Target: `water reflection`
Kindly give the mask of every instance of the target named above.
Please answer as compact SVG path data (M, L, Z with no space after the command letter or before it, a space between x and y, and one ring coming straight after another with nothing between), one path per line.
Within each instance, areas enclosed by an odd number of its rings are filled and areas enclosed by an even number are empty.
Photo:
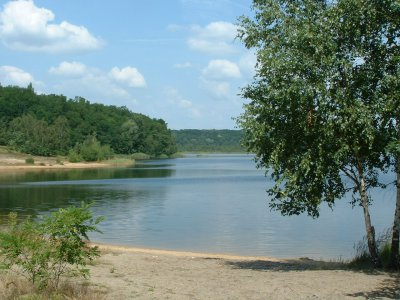
M6 185L11 183L32 182L62 181L79 180L89 180L110 179L133 178L155 178L172 176L175 171L173 169L161 168L144 168L139 165L139 167L119 168L109 168L89 169L51 170L29 171L24 172L19 170L14 172L8 172L0 173L0 185Z
M263 175L264 171L255 169L251 156L241 155L217 155L201 157L189 157L180 159L149 161L131 168L113 169L28 172L18 172L11 176L4 174L0 175L0 214L5 214L12 210L35 216L47 213L52 210L85 201L93 202L94 215L102 215L107 218L101 225L102 235L97 234L92 236L94 240L109 243L170 249L229 253L249 255L266 255L283 257L306 256L317 258L334 258L352 256L352 245L364 235L362 212L359 208L349 209L350 196L338 202L333 212L327 207L322 207L320 219L314 220L306 216L282 217L276 212L271 212L268 207L266 190L269 183ZM378 232L388 227L391 221L394 204L394 187L388 189L371 191L373 198L377 199L372 208L371 213Z

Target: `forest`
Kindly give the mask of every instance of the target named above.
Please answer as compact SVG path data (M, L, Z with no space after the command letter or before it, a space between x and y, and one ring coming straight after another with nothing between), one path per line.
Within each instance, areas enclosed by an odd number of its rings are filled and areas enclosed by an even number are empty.
M79 156L87 154L89 158L91 153L84 153L85 150L91 150L95 148L101 152L107 157L110 153L122 154L145 153L153 157L168 156L177 151L175 140L165 121L161 119L153 119L144 115L132 112L126 107L109 106L91 102L81 97L75 97L75 99L68 99L62 95L45 95L36 93L30 84L27 88L23 88L14 86L0 87L0 145L9 146L16 150L30 154L48 156L74 154ZM94 159L84 159L87 160L98 160L99 156Z
M177 146L179 151L186 152L245 152L245 149L241 145L241 140L244 133L240 130L230 130L226 129L222 130L210 130L188 129L181 130L171 130L176 140Z

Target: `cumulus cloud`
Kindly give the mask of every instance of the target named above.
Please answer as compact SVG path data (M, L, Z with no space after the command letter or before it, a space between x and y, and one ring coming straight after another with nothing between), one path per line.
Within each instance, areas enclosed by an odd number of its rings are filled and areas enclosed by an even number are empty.
M224 81L220 81L210 80L203 78L201 78L201 81L206 90L208 90L211 94L217 98L224 99L229 98L231 95L231 87L229 82Z
M246 73L252 76L255 74L255 71L257 60L256 54L252 52L248 51L243 55L242 56L239 61L239 65L241 69L242 70Z
M48 9L35 6L33 0L17 0L6 3L0 13L0 38L4 45L12 49L26 51L38 51L54 53L59 52L84 51L98 49L102 46L102 42L91 34L85 27L72 24L65 21L58 24L52 22L55 18L54 13Z
M220 59L217 60L211 60L208 64L206 68L204 68L202 72L205 77L215 79L241 78L241 73L239 67L234 63L228 60Z
M52 67L49 69L49 73L51 74L76 77L74 76L81 76L85 74L88 71L86 66L82 63L78 62L67 62L65 61L60 63L58 67Z
M237 33L237 26L231 23L219 21L220 22L213 22L204 27L198 26L192 26L191 30L194 35L187 40L188 48L199 51L214 54L227 54L237 52L233 44L234 39Z
M54 86L55 90L71 97L78 95L86 98L92 100L100 101L107 104L119 105L136 104L137 102L132 95L130 90L124 87L127 83L123 80L116 80L111 74L113 70L122 71L116 67L110 71L106 71L96 68L88 66L80 62L75 61L71 62L63 61L56 67L51 67L47 72L59 76L63 80ZM123 77L120 72L116 72Z
M110 74L111 78L112 78L118 82L126 84L131 87L144 87L146 86L146 82L143 76L136 68L127 66L121 69L117 67L114 67L110 72Z
M201 116L200 110L194 106L192 102L181 95L177 89L173 88L168 88L165 90L165 94L170 104L174 105L180 108L187 110L190 114L193 117L197 118Z
M10 85L14 85L22 87L27 87L31 82L32 84L37 83L34 79L34 77L29 73L19 68L12 66L0 66L0 83L5 86Z

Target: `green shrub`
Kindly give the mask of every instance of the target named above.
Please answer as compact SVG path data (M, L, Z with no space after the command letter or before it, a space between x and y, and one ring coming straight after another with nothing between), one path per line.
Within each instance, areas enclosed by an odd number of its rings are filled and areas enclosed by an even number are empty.
M113 153L109 145L101 145L99 141L97 140L95 136L89 135L83 143L78 144L74 147L73 152L82 160L91 162L92 161L99 161L108 159L112 157Z
M4 266L8 269L15 271L29 280L40 290L50 287L57 290L60 280L63 275L79 276L85 277L89 276L89 270L85 268L87 262L92 260L99 255L99 251L97 247L91 247L84 241L88 239L87 233L97 231L96 225L103 220L100 218L93 218L88 205L83 204L79 207L71 207L54 212L49 216L44 217L40 222L35 222L28 218L24 222L17 224L17 214L11 213L9 217L9 225L6 231L0 232L0 247Z
M355 257L350 261L349 266L355 268L362 268L360 269L369 268L373 268L372 260L370 254L369 254L367 238L365 235L362 240L358 242L358 244L354 246L356 253ZM378 250L378 254L382 263L382 267L386 268L389 266L391 250L391 244L390 246L391 238L391 228L378 235L376 241Z
M73 149L71 149L68 154L68 161L72 163L75 163L83 161L83 159L79 153L78 153Z
M139 152L137 153L133 153L131 156L132 159L137 160L144 160L152 158L150 156L150 155L143 153Z
M56 160L56 164L63 165L63 162L61 158L59 157L57 157Z
M25 159L25 163L28 164L34 165L33 164L35 163L34 158L30 157L29 157Z

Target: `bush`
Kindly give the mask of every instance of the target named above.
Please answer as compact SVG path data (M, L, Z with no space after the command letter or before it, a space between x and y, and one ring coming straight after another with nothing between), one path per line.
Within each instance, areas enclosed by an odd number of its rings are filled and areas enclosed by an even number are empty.
M97 140L95 136L88 136L86 140L82 143L76 145L72 151L76 158L80 158L85 161L99 161L108 159L112 157L113 153L109 145L101 145L99 141ZM70 153L71 156L71 150Z
M72 163L75 163L83 161L83 159L80 155L79 153L78 153L73 149L72 148L69 152L68 157L68 161Z
M150 159L150 155L144 153L138 152L140 153L133 153L131 156L132 159L137 160L143 160Z
M354 246L356 253L355 257L350 261L349 266L355 268L373 268L372 260L370 254L369 254L367 238L365 235L362 240L358 242L358 244ZM378 235L376 241L378 249L378 254L382 263L382 266L385 268L389 267L391 248L390 244L392 231L389 229Z
M30 157L28 158L26 158L25 161L26 164L31 164L32 166L35 162L34 163L34 158Z
M0 247L4 266L8 269L12 270L25 277L31 282L40 290L50 287L56 290L59 286L60 280L63 275L80 276L85 277L89 276L89 270L85 268L87 262L92 260L99 255L99 251L97 247L90 247L85 242L88 238L87 233L97 231L96 225L103 220L100 218L93 218L88 205L83 204L79 207L72 207L54 212L49 216L44 217L41 222L35 222L28 218L28 219L17 225L17 214L11 213L9 217L9 225L7 230L0 233Z

